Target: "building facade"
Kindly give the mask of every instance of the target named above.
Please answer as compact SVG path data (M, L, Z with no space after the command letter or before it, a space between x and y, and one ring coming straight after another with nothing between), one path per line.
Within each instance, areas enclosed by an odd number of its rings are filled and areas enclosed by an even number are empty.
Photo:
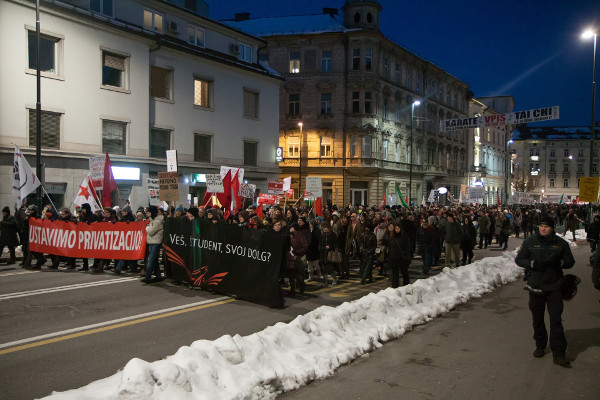
M599 167L598 149L594 145L593 152L593 157L590 157L590 127L538 127L518 126L513 133L513 141L514 155L512 174L512 184L513 190L529 192L534 194L536 199L543 201L549 198L556 202L562 196L564 203L572 202L578 198L580 178L590 176L590 162L593 177L597 177L599 173ZM599 133L596 127L596 138Z
M440 133L439 120L465 117L468 112L469 86L430 62L419 57L387 38L379 29L380 4L375 1L348 1L341 10L325 8L322 15L251 19L249 13L237 14L235 20L224 22L238 29L263 38L268 44L259 50L259 56L286 79L280 89L279 112L280 128L279 145L282 149L281 177L291 176L296 198L300 189L304 189L304 177L322 176L324 198L336 204L379 204L385 195L387 204L400 204L395 194L397 185L405 197L411 196L411 202L419 205L433 187L446 186L456 197L468 176L468 130Z
M40 54L42 113L42 161L45 165L45 187L58 207L69 205L88 170L90 157L108 152L113 165L137 169L137 175L118 181L121 202L130 197L132 205L148 205L147 180L166 170L166 150L178 150L180 202L186 203L202 196L205 190L201 174L218 173L221 165L245 168L245 180L266 192L268 179L277 179L279 171L275 156L279 133L279 89L281 77L259 63L256 50L265 44L262 39L233 29L208 17L208 5L202 0L187 1L129 0L64 0L41 2L41 50ZM23 0L0 1L0 46L5 54L0 62L0 176L11 184L14 145L18 145L34 169L36 140L36 17L35 2ZM10 184L0 188L0 204L14 204Z
M499 198L502 203L506 203L507 198L511 197L510 184L510 166L512 162L510 151L512 131L513 127L509 125L482 127L471 129L472 146L469 146L469 160L473 160L469 168L468 185L473 186L484 186L485 192L484 204L497 204ZM514 103L512 96L500 96L472 99L469 103L469 117L476 117L493 118L495 116L513 111ZM501 111L494 108L499 107Z

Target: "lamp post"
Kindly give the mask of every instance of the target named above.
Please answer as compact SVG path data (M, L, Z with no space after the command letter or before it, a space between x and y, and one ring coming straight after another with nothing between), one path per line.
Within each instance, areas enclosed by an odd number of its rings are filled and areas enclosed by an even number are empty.
M302 171L302 156L303 134L303 123L298 121L298 125L300 129L300 134L299 155L299 176L298 189L299 193L298 194L300 199L303 194L302 191L302 177L301 179Z
M596 65L596 50L597 32L589 29L582 34L582 39L588 39L593 37L594 42L593 53L593 68L592 91L592 104L591 115L590 138L590 148L589 173L590 177L593 177L593 157L594 153L593 151L595 135L594 123L595 115L595 107ZM590 203L589 211L590 219L590 224L592 221L593 210Z
M510 158L509 147L513 142L512 137L511 139L507 141L506 151L506 155L505 176L506 180L505 185L505 201L507 205L508 203L508 189L510 182L509 175L510 177L511 170L510 165L511 167Z
M412 158L413 150L413 140L414 110L415 106L419 106L421 104L419 100L417 100L412 103L411 110L411 123L410 144L410 148L409 150L410 154L409 177L408 203L409 207L411 205L412 191L412 184L413 162L413 156Z

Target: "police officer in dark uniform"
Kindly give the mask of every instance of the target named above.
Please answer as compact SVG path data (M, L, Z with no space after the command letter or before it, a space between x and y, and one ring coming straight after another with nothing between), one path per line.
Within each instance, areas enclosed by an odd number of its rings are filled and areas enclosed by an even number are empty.
M543 358L548 341L548 335L544 320L546 306L550 319L550 347L553 353L554 363L565 367L571 366L569 362L565 357L567 345L561 318L563 307L563 299L561 289L564 278L563 269L572 268L575 262L568 243L556 235L554 228L554 221L551 217L545 216L539 219L538 231L524 241L514 261L521 267L525 269L526 288L529 292L529 305L532 315L536 349L533 355L537 358Z

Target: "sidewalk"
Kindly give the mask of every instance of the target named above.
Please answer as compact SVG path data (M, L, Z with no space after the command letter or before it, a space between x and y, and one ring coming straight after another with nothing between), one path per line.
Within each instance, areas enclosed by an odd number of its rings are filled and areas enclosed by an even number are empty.
M567 357L572 360L572 368L567 369L553 364L551 352L539 360L531 356L535 346L532 336L531 319L527 304L528 296L520 280L459 307L440 318L418 327L398 340L385 344L382 348L355 362L339 369L331 378L313 383L296 391L281 395L279 399L480 399L596 399L600 397L600 307L600 293L592 287L590 276L592 270L588 265L589 247L583 244L572 250L577 263L571 271L582 279L577 296L570 302L566 302L563 317L566 337L569 344ZM520 245L521 240L510 238L514 245Z

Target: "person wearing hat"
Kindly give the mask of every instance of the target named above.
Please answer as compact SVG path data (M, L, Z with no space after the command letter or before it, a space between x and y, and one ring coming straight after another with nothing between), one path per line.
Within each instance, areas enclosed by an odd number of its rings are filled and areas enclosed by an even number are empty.
M14 216L10 214L10 208L7 206L2 209L3 218L1 222L0 229L0 255L4 252L4 247L8 247L10 256L7 264L14 264L16 261L15 251L15 247L19 244L17 233L17 222Z
M543 358L548 341L548 334L544 320L546 307L550 318L550 347L553 354L554 363L567 368L571 364L566 358L567 343L562 323L563 299L561 288L564 281L563 269L568 269L573 267L575 263L569 244L554 232L555 223L553 218L544 215L539 219L538 231L524 241L515 259L516 264L525 269L525 279L527 283L525 287L529 292L529 308L532 314L534 333L534 339L536 343L536 349L533 354L536 358Z

